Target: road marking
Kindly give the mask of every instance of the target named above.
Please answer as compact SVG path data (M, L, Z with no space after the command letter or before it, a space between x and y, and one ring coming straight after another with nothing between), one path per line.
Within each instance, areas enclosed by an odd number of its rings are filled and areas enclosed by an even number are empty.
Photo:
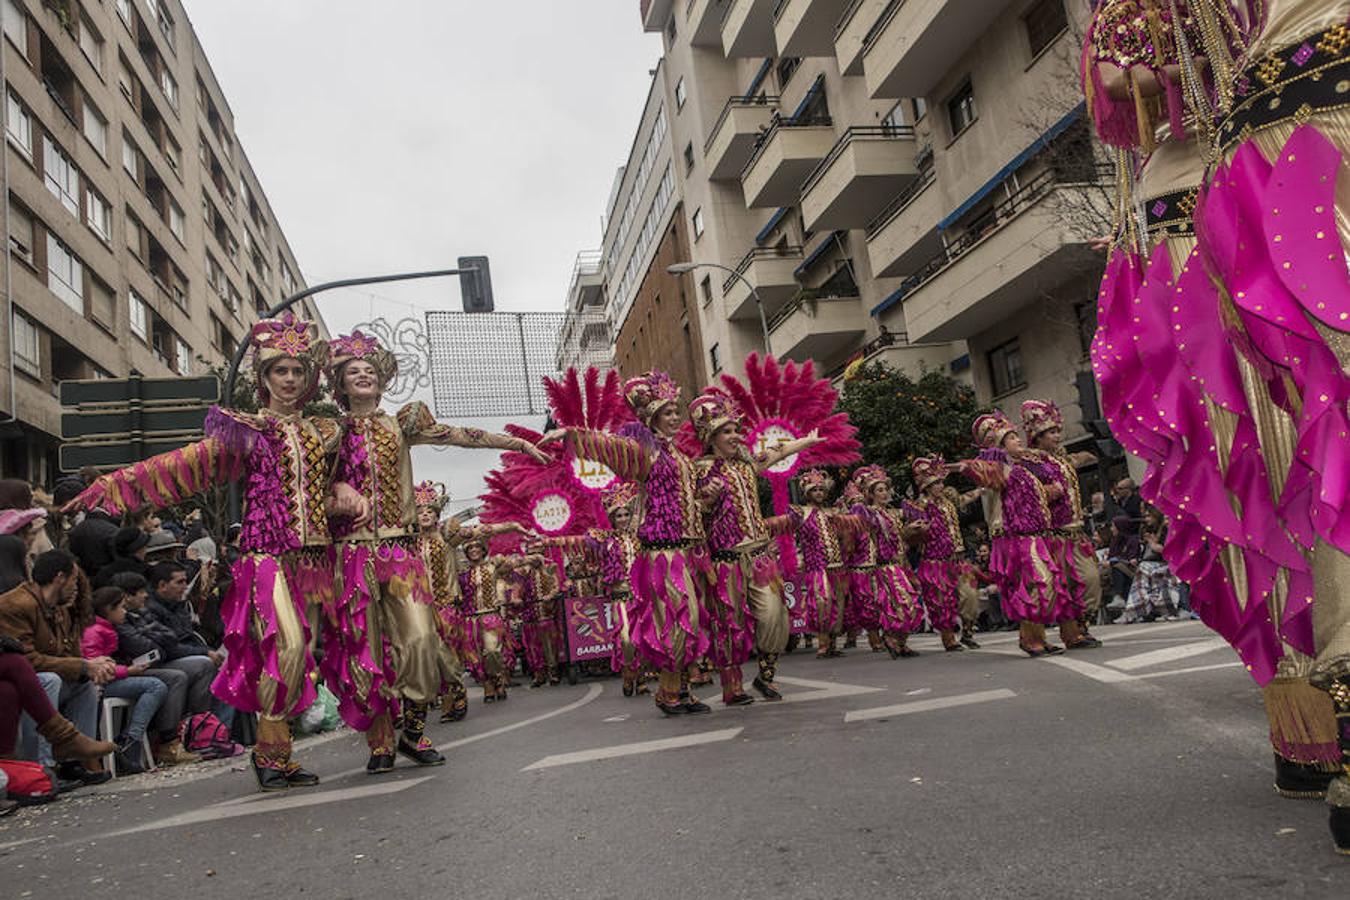
M1132 675L1116 670L1059 654L1042 658L1045 662L1065 668L1104 683L1123 683L1137 680L1137 676Z
M807 702L828 699L834 699L885 691L887 688L815 680L779 675L776 679L776 684L812 688L803 692L784 692L782 701L769 702L761 700L751 707L736 707L737 710L745 711L763 706L767 707L778 706L784 703ZM721 702L721 698L710 693L708 697L700 698L716 712L724 711L729 709Z
M844 718L845 723L877 719L1007 699L1017 696L1014 691L1007 689L997 689L986 691L910 702L883 707L848 711Z
M1114 668L1125 671L1132 671L1209 653L1229 646L1223 639L1210 639L1145 652L1134 655L1109 660L1105 663Z
M263 795L258 803L239 804L229 801L102 835L97 839L102 839L209 822L248 815L268 813L391 794L402 792L430 780L430 776L333 790L306 792L296 789L294 793L288 791L285 796Z
M549 756L525 767L522 771L528 771L639 754L643 754L721 742L733 739L743 731L742 726L684 736L610 746Z
M1190 667L1160 672L1142 674L1135 677L1146 679L1160 678L1192 673L1239 667L1244 666L1242 662L1236 660L1217 664Z

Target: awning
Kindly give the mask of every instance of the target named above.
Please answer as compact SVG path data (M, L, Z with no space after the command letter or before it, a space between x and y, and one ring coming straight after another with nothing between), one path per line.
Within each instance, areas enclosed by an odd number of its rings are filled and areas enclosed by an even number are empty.
M791 207L778 208L776 213L770 218L766 224L757 234L755 238L756 244L762 243L782 221L790 211Z

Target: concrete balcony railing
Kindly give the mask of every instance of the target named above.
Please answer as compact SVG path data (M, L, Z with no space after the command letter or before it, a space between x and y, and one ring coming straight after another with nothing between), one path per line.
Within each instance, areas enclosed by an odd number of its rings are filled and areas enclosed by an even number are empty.
M735 267L736 275L728 276L723 285L724 309L728 319L752 320L759 318L750 286L754 288L764 306L765 317L770 318L796 295L800 288L794 273L803 260L802 247L793 246L782 248L752 248Z
M676 0L683 4L685 17L684 31L692 45L702 47L721 47L721 28L723 20L734 0Z
M779 57L809 57L830 56L835 53L833 36L835 26L849 5L850 0L777 0L773 10L775 39Z
M801 193L801 205L806 228L811 231L864 228L885 206L888 199L895 196L919 177L915 162L915 138L913 128L906 126L866 126L850 128L841 135L829 153L805 180Z
M780 98L774 96L761 96L755 97L737 96L729 99L721 114L712 127L704 146L704 156L711 180L737 180L756 149L756 141L770 128Z
M645 31L658 32L663 30L673 5L673 0L640 0L640 13Z
M889 0L852 0L835 25L834 46L840 72L845 75L863 75L863 50L870 31L887 7Z
M1011 0L890 0L865 38L863 50L863 67L868 94L873 98L923 97L928 95L937 82L980 36L985 32L1010 4Z
M763 135L741 175L743 193L747 208L780 207L797 204L803 182L829 153L835 142L835 131L828 117L780 119Z
M569 284L568 302L569 308L604 306L604 285L603 258L600 250L578 253Z
M929 167L889 203L866 227L867 250L872 270L877 277L896 277L911 274L940 251L942 244L936 225L944 216L941 192L935 186L935 168Z
M820 296L814 290L803 290L771 318L769 341L771 352L779 359L828 361L854 348L866 332L866 315L859 296Z
M777 55L773 24L773 7L776 0L732 0L722 21L721 29L722 45L725 56L729 58L770 57Z
M1101 264L1090 246L1093 236L1084 216L1073 216L1070 211L1094 200L1084 194L1084 186L1058 182L1053 171L1045 171L998 204L966 224L963 233L905 279L893 298L903 304L904 320L910 339L917 342L961 340L987 329L1074 275Z

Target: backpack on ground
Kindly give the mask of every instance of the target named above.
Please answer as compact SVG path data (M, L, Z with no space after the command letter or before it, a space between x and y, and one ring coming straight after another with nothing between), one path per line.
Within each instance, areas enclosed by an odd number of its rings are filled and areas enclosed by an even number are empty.
M179 736L181 743L186 750L199 754L205 759L217 759L230 757L242 754L245 748L231 740L229 730L213 713L205 712L188 716L180 723Z

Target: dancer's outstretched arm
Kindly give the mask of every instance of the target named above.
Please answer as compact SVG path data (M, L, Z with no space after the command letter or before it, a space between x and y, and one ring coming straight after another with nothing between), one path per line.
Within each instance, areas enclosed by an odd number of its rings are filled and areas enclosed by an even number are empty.
M530 442L517 437L489 432L482 429L446 425L437 421L425 403L417 401L406 405L397 412L397 419L410 445L426 444L431 445L454 446L473 449L494 449L527 453L540 462L547 463L551 459Z

